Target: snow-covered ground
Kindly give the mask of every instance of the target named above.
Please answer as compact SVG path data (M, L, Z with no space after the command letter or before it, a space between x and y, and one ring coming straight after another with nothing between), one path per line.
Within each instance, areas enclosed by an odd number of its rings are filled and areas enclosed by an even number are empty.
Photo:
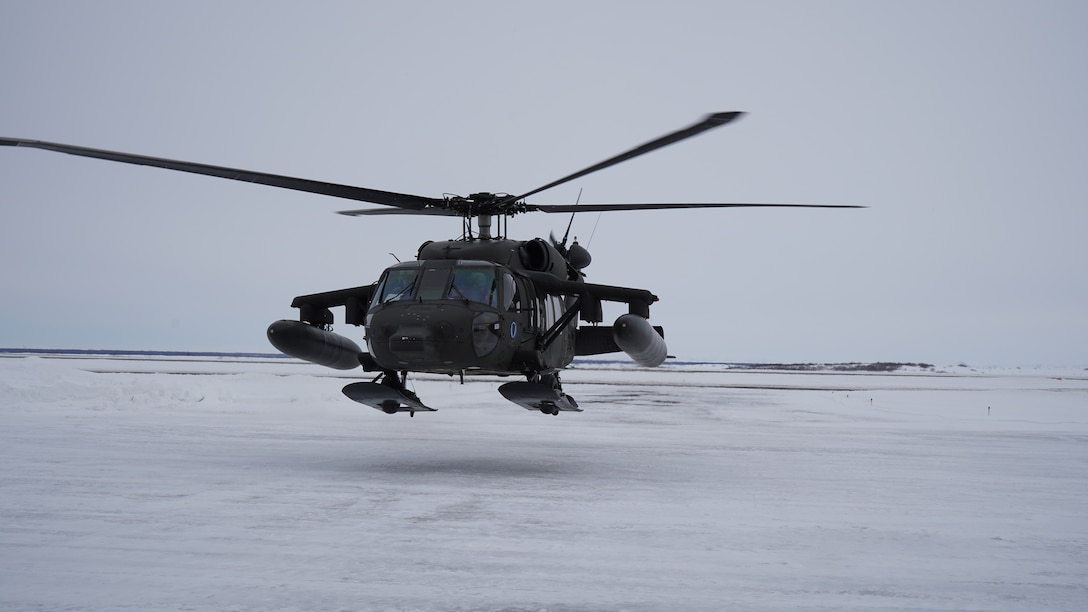
M1088 598L1088 371L949 371L894 374L784 373L676 366L655 370L585 366L566 371L563 381L586 412L553 417L525 411L498 396L496 379L459 383L437 377L416 380L415 389L438 413L389 416L346 399L339 389L350 380L315 366L286 361L0 358L0 610L620 609L895 610L1086 610Z

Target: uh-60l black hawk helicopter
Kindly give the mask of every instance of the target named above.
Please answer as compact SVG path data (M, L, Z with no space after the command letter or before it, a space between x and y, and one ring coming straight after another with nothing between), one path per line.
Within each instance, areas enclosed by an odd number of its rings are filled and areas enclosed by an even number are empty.
M859 208L839 205L723 203L652 203L547 205L526 203L527 197L730 122L744 113L727 112L708 115L699 122L520 195L484 192L461 196L426 197L196 163L47 142L0 137L0 145L30 147L126 163L159 167L384 205L390 208L340 211L353 216L392 214L443 215L463 218L461 239L424 242L415 261L394 264L383 272L377 282L363 286L295 297L291 305L300 312L299 320L274 321L266 332L271 343L283 353L330 368L380 372L372 381L351 383L342 389L347 397L388 413L434 411L405 386L409 372L464 374L523 375L526 380L501 384L500 394L522 407L554 415L561 411L581 411L575 399L563 392L558 373L576 357L623 351L642 366L657 367L667 358L663 329L649 325L649 308L658 298L647 290L588 283L582 270L590 264L590 254L575 240L568 248L567 233L562 239L513 240L506 237L506 222L510 216L529 212L562 213L685 208L770 207ZM332 332L333 307L344 307L344 322L365 328L366 353L352 340ZM609 327L602 327L602 301L625 302L630 309ZM591 325L579 328L576 318Z

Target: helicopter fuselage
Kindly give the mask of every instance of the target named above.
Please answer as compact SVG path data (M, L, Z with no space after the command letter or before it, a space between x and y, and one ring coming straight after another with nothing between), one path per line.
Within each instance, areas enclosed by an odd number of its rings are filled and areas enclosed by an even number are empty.
M541 345L542 333L552 329L566 309L565 302L556 295L537 294L531 281L506 265L475 259L425 259L395 265L386 270L377 284L365 317L366 343L373 361L382 369L419 372L508 374L564 368L573 359L575 326L573 319L555 330L560 335L547 346Z
M525 375L529 381L556 376L577 355L592 355L625 351L643 365L656 366L666 357L662 331L646 322L650 305L657 297L645 290L585 283L581 271L573 267L558 245L539 239L518 241L501 238L475 239L423 243L417 260L390 265L372 285L296 297L292 305L300 310L299 321L276 321L267 332L272 344L287 354L332 368L380 371L394 379L396 373L419 372L450 374ZM365 327L366 353L348 338L332 332L333 316L329 308L344 306L345 323ZM631 310L613 326L601 327L601 300L626 302ZM578 328L578 319L593 325Z

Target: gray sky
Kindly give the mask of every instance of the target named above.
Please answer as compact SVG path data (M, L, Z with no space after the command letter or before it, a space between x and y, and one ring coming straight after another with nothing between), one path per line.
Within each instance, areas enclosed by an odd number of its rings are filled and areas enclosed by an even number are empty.
M258 170L428 196L479 191L523 192L721 110L751 113L737 123L532 197L538 203L594 202L735 201L863 204L868 210L705 210L602 215L592 242L589 281L650 289L663 299L651 312L678 358L741 361L901 360L982 365L1088 365L1088 171L1087 7L1081 2L671 2L510 3L268 2L19 2L0 0L0 134ZM38 151L1 148L0 157L1 346L271 351L263 332L273 319L294 317L294 295L371 283L396 255L411 259L422 240L456 237L461 227L454 218L347 218L332 213L359 203L223 180ZM562 233L566 217L539 214L511 220L512 238ZM598 216L576 218L573 232L586 242ZM359 337L362 331L340 324L337 331Z

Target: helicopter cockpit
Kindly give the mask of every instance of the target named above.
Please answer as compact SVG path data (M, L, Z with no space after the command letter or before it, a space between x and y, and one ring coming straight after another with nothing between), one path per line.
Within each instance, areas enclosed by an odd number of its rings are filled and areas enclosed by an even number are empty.
M517 300L516 284L509 271L491 262L470 260L413 261L401 263L387 269L379 283L371 303L371 308L393 302L407 301L421 303L449 300L478 303L498 309L510 310Z
M506 266L480 260L418 260L394 265L384 272L374 292L367 315L367 342L374 357L399 368L438 372L463 371L467 369L488 369L488 363L479 361L485 357L500 362L507 359L519 343L527 339L526 319L516 279Z

